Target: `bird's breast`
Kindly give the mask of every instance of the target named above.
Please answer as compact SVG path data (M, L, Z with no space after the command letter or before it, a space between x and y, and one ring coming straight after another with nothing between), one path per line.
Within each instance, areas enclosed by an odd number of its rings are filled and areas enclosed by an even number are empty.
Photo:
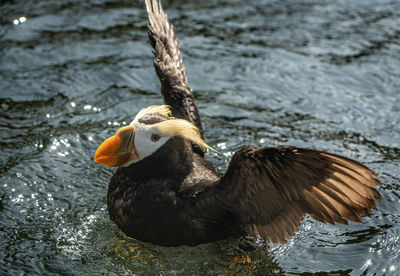
M185 208L185 202L174 190L169 187L173 186L170 179L129 179L129 181L116 185L111 181L107 198L108 209L110 217L126 235L144 241L167 245L174 245L174 243L180 243L186 239L190 240L189 234L191 233L190 221L186 214Z

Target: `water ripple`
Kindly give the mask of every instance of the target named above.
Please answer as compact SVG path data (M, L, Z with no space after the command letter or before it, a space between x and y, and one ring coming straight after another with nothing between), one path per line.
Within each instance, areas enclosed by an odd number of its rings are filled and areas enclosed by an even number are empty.
M144 106L163 103L159 94L160 84L154 72L151 49L148 45L146 30L147 20L143 1L122 1L30 0L26 1L6 1L1 5L0 36L0 274L147 274L227 274L328 275L398 275L400 270L400 174L400 101L398 88L400 84L400 7L398 1L392 0L352 2L341 0L330 1L287 1L263 0L258 1L220 0L163 2L178 35L191 86L201 113L207 142L223 154L209 153L208 157L222 174L235 151L244 145L273 146L284 144L314 148L342 154L366 164L379 173L385 186L379 189L384 198L371 217L364 218L364 224L322 225L307 217L296 236L284 246L271 246L270 256L259 250L249 250L249 245L238 241L227 240L211 245L195 247L164 248L125 238L108 217L105 200L107 185L114 170L100 167L92 162L94 152L101 141L131 120L133 115Z

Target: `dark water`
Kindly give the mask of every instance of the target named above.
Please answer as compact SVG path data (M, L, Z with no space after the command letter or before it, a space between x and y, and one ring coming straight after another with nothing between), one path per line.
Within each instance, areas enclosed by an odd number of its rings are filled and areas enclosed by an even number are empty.
M257 273L261 275L273 272L295 275L320 272L335 272L339 275L400 275L400 2L387 0L285 1L163 1L178 35L189 77L203 119L208 143L224 154L220 156L211 152L208 156L223 173L230 156L242 145L273 146L284 144L310 147L337 153L362 161L379 173L386 186L380 189L384 199L370 218L364 218L364 224L336 225L322 225L307 217L298 234L285 246L271 246L271 256L266 257L259 252L242 252L237 241L224 241L216 244L194 247L164 248L124 238L108 217L105 200L108 182L113 170L95 164L92 160L98 144L121 125L130 121L140 108L153 104L160 104L159 85L152 66L152 54L146 38L147 17L143 1L120 1L108 0L18 1L8 0L0 3L0 274L12 275L51 274L76 275L178 274Z

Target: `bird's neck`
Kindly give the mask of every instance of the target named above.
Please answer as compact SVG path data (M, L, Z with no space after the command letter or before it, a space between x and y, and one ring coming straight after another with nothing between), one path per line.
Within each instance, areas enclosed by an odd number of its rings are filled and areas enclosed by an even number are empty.
M142 160L125 168L121 168L122 172L143 178L153 178L176 179L182 179L188 175L192 168L193 158L193 154L190 142L180 137L173 137L160 148L156 152Z

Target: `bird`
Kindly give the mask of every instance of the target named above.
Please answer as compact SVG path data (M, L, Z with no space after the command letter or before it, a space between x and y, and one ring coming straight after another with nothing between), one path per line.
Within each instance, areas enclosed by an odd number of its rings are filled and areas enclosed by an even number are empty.
M191 246L225 239L230 237L239 238L247 235L265 243L284 244L295 235L306 215L322 223L346 224L350 221L362 223L362 217L371 215L372 209L377 209L377 199L383 199L376 187L382 186L376 173L357 161L338 155L317 150L292 146L265 147L243 146L232 157L224 174L219 174L213 164L205 158L205 152L214 149L205 142L201 120L186 74L186 70L173 28L160 2L156 0L145 0L149 20L148 35L154 56L154 69L161 83L161 93L165 103L141 109L130 124L117 130L114 135L103 142L95 152L94 161L102 165L117 168L110 181L107 194L107 205L110 218L128 237L166 247L186 245Z

